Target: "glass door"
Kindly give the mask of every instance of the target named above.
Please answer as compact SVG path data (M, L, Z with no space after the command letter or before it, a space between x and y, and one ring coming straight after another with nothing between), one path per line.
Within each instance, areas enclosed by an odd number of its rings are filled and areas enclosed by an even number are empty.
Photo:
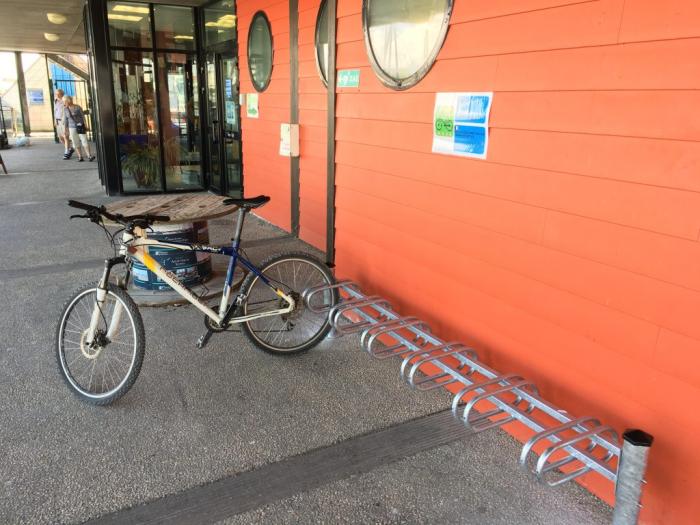
M237 59L233 53L212 52L207 55L206 66L208 118L208 144L210 189L220 193L238 195L242 192L239 87Z
M241 178L241 151L239 90L237 57L231 56L225 56L221 55L221 84L223 88L223 165L226 178L226 193L234 195L240 195L242 191Z
M210 189L220 193L223 189L222 185L221 168L221 158L222 152L220 136L221 136L221 126L219 96L217 66L217 54L211 53L207 55L206 66L206 79L208 119L207 141L208 145L208 165Z

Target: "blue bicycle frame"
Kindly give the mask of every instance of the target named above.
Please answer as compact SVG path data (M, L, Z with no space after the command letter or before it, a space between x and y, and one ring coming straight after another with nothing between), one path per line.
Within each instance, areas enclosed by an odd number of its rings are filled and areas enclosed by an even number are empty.
M241 206L238 211L238 216L235 234L230 247L223 246L219 247L170 241L161 241L144 238L124 238L123 255L128 255L140 261L152 272L173 288L177 292L217 323L227 322L237 323L268 316L284 314L293 310L295 305L294 299L281 290L273 285L257 267L240 254L241 233L247 210ZM226 278L218 313L205 304L184 285L173 272L165 269L147 253L147 246L158 246L174 248L179 250L224 255L230 257ZM278 296L288 302L286 307L255 314L247 315L231 319L231 315L237 305L238 301L229 304L235 268L239 263L263 281Z

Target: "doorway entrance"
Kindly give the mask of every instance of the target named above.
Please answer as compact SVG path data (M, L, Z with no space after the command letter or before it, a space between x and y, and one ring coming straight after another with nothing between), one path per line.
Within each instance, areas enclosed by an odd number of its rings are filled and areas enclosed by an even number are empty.
M209 50L206 55L206 82L207 98L209 174L210 188L218 193L238 196L242 195L242 171L238 60L236 50L214 51Z

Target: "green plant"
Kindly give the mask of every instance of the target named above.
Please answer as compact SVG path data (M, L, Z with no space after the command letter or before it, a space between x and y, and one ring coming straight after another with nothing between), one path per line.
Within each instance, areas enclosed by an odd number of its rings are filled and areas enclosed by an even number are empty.
M125 157L122 163L122 170L133 177L138 187L154 187L157 185L159 165L159 155L158 146L144 145L132 141L126 146Z

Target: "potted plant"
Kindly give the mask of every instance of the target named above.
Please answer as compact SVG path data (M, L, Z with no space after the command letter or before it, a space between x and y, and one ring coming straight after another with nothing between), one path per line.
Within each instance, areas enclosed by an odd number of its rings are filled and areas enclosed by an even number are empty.
M159 160L158 147L147 144L141 145L132 140L127 146L125 151L126 155L122 163L122 170L133 177L138 187L155 187L157 184L159 164Z

